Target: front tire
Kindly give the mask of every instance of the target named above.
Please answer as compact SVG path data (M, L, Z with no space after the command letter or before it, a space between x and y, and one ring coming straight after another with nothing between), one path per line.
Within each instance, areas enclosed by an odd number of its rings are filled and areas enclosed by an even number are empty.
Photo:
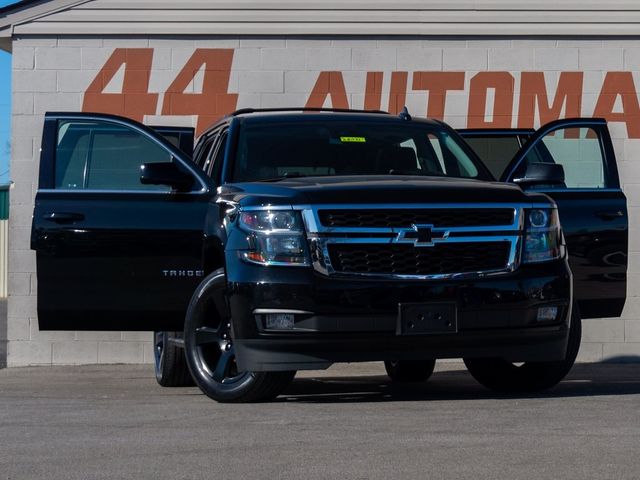
M575 362L581 342L581 319L577 307L573 305L570 330L566 356L564 360L548 362L527 362L517 365L501 358L464 359L464 363L472 376L482 385L492 390L505 393L513 393L536 392L551 388L558 384L569 372Z
M410 361L406 360L396 361L385 361L384 363L386 372L392 381L401 383L418 382L423 382L429 379L433 372L435 367L436 359L428 359L426 360Z
M232 321L225 297L226 281L224 270L218 270L205 278L194 293L188 308L185 323L185 353L188 366L197 385L207 396L219 402L238 403L246 403L271 400L278 396L291 381L295 375L295 371L289 372L262 372L240 371L237 366L232 331Z

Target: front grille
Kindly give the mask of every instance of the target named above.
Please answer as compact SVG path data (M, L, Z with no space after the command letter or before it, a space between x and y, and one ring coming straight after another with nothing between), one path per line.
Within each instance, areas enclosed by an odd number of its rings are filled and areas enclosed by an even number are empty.
M479 272L503 269L507 266L510 248L510 242L477 242L473 243L461 243L441 244L431 247L416 247L412 245L392 244L328 244L328 250L330 259L333 269L337 272L345 273L378 274L427 275Z
M515 210L511 208L467 209L457 209L376 209L354 210L318 210L320 221L325 227L383 228L409 227L414 224L425 224L440 227L466 227L489 226L502 226L511 225L514 220Z

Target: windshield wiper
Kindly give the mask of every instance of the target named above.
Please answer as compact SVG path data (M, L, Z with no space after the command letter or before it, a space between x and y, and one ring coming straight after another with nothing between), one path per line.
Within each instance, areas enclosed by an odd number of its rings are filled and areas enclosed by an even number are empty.
M266 179L258 180L261 182L271 182L278 181L286 179L307 177L308 175L300 173L301 172L286 172L285 174L280 176Z
M414 176L427 177L431 176L436 177L443 177L447 176L446 174L437 172L431 172L411 170L399 170L391 169L387 175L410 176Z

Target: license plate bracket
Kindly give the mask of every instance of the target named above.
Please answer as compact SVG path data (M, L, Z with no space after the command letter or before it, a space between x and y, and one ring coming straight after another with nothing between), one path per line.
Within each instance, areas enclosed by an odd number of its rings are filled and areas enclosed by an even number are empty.
M457 307L455 303L446 303L406 303L398 305L398 316L396 332L397 335L425 335L455 333L457 332Z

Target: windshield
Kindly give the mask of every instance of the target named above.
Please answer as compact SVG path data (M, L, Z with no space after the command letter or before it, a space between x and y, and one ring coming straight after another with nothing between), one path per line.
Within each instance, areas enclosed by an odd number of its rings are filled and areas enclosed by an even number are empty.
M247 182L308 176L366 175L414 175L490 179L485 170L467 152L458 138L439 126L415 123L406 125L373 123L305 121L304 123L283 123L244 125L240 132L231 182Z

